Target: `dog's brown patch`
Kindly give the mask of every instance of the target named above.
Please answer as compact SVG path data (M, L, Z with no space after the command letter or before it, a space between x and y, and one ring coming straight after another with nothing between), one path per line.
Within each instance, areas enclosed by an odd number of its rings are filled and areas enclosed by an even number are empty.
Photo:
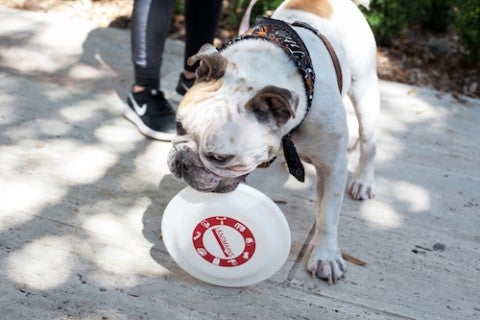
M223 85L223 81L219 80L214 80L206 82L205 81L197 83L188 90L180 104L178 108L178 113L184 112L188 112L188 110L196 106L203 101L213 96Z
M285 4L284 8L290 9L299 10L312 13L327 19L331 17L333 11L330 2L327 0L290 0Z

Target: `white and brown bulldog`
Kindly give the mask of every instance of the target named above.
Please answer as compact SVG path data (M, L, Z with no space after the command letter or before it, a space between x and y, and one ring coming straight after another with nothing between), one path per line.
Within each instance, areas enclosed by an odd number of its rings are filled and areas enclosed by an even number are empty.
M379 87L376 71L376 45L370 27L353 0L287 0L276 10L271 19L261 18L246 32L217 49L210 45L205 45L198 54L190 58L191 64L201 60L195 85L188 91L177 111L177 134L174 138L168 161L171 172L197 190L208 192L230 192L253 170L273 160L282 150L291 174L303 181L303 167L299 158L312 164L317 171L317 216L315 233L311 241L311 252L307 267L311 273L332 283L345 275L346 266L337 242L337 227L347 179L347 160L348 130L343 99L348 96L353 103L359 124L360 161L347 188L353 199L366 199L374 197L374 163L375 153L374 130L380 106Z

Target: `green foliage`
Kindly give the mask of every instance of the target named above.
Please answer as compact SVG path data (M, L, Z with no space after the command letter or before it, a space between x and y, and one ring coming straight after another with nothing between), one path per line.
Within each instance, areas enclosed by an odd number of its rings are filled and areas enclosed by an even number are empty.
M393 40L398 37L402 30L413 24L419 24L428 30L439 32L443 32L454 26L456 32L460 39L467 49L470 63L477 64L480 58L480 1L476 0L419 0L415 1L405 0L372 0L369 11L363 10L373 30L379 44L388 45Z
M250 2L250 0L229 0L224 2L227 7L226 9L228 13L226 18L226 22L228 25L238 27L243 17L244 13ZM252 10L250 23L253 23L254 19L258 16L267 16L271 14L284 0L258 0Z
M419 21L426 29L439 32L443 32L447 30L448 26L453 22L453 8L454 0L420 0L415 2L418 7L416 11L418 16Z
M434 31L445 31L452 22L452 4L453 0L419 0L415 1L403 0L373 0L369 11L363 10L376 36L377 40L380 44L388 44L399 35L400 31L405 28L414 23L422 24L426 29Z
M480 64L480 4L478 0L458 0L457 2L454 23L455 30L461 41L464 43L468 50L468 55L469 63L475 66Z
M185 5L183 0L176 0L175 4L174 11L176 14L183 14Z
M363 7L361 7L376 37L377 42L381 44L388 44L397 37L400 31L407 25L408 19L408 6L410 1L406 0L374 0L370 5L370 10L366 11Z

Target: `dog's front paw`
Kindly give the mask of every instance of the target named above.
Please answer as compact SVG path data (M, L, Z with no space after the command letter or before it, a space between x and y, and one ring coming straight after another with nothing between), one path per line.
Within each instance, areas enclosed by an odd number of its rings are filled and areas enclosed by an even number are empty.
M336 283L338 279L345 277L347 267L344 260L343 260L341 252L338 246L320 246L318 247L314 246L310 256L308 263L307 268L314 278L317 276L322 279L328 281L329 284Z
M348 186L348 192L353 199L358 200L362 200L371 199L375 197L375 183L373 177L366 177L362 175L355 175L350 182Z

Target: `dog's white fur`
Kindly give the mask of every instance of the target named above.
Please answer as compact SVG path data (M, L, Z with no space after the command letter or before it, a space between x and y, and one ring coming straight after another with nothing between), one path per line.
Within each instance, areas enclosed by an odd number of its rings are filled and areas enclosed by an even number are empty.
M316 0L331 7L331 13L326 18L298 9L290 10L291 1L286 1L275 11L273 18L288 22L303 21L313 26L329 39L339 58L343 75L343 97L339 92L336 75L331 57L324 44L310 31L303 28L295 28L309 50L316 75L314 97L311 109L292 139L302 158L312 163L317 173L317 197L318 203L315 233L311 241L311 253L307 268L313 274L332 282L345 275L346 266L337 242L337 227L347 179L347 155L348 133L343 99L348 95L353 103L359 124L360 162L348 186L349 194L356 199L366 199L374 196L374 163L375 153L374 130L380 106L378 80L376 72L376 44L372 33L365 19L352 0ZM189 90L176 115L186 132L175 136L169 162L171 170L179 177L186 166L181 149L190 155L199 154L194 163L205 171L198 179L192 178L188 182L203 190L212 190L220 178L235 179L252 171L261 163L270 159L280 150L282 137L301 122L306 113L306 99L304 85L296 67L282 51L272 43L261 40L244 40L226 48L220 53L228 62L224 75L216 80L198 83ZM264 87L273 86L288 89L291 93L290 106L294 114L284 123L259 123L245 107ZM225 164L214 161L210 155L235 155ZM201 54L205 55L219 53L212 47L206 47Z

